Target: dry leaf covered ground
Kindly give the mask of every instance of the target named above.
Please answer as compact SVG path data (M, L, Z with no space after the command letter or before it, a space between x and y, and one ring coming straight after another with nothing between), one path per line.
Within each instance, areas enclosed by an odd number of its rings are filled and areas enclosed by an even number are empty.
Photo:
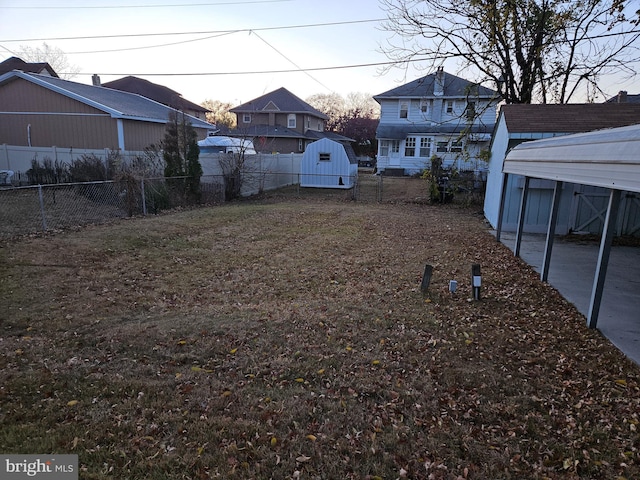
M591 479L640 478L640 370L596 331L587 330L583 317L488 233L480 215L461 207L408 204L364 204L345 201L272 200L199 209L7 242L0 249L0 452L5 453L78 453L82 478L365 479ZM483 300L470 301L470 269L473 262L482 264ZM435 266L428 296L419 287L425 262ZM457 279L460 287L454 296L448 292L448 280Z

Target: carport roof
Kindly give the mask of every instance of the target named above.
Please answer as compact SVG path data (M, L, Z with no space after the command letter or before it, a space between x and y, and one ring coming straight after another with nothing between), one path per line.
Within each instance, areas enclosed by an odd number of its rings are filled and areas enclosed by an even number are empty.
M633 192L640 192L640 124L576 134L522 143L514 148L507 154L503 168L503 173L522 175L528 177L547 179Z

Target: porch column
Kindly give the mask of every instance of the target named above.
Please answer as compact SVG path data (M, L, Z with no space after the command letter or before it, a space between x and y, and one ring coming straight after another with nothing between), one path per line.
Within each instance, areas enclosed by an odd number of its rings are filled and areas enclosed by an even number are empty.
M621 190L611 190L605 221L603 227L602 235L596 269L587 319L587 324L589 328L596 328L601 302L603 290L615 227L621 195Z
M519 257L525 218L526 207L528 195L529 186L530 178L525 176L520 207L516 236L514 250L514 255Z
M555 184L551 210L547 234L545 246L544 255L541 271L541 279L543 282L547 282L550 263L557 221L560 198L563 185L563 181L556 181Z

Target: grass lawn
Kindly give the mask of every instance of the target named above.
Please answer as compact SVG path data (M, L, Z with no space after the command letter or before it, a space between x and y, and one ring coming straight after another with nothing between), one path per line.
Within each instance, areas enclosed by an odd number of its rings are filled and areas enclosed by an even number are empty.
M86 479L460 479L640 479L640 370L597 332L586 329L585 319L538 275L491 236L477 211L452 205L366 204L340 199L327 201L276 199L186 211L4 242L0 247L0 453L78 453L81 478ZM482 264L482 301L470 301L470 271L473 263ZM419 290L425 262L435 267L427 296ZM458 293L449 294L448 280L458 280Z

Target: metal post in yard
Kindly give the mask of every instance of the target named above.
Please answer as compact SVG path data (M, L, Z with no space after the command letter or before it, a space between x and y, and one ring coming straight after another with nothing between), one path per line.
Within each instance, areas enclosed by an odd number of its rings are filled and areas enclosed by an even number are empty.
M147 214L146 205L145 190L145 186L144 179L145 178L141 179L141 186L142 204L143 216L146 216Z
M41 212L43 228L43 230L47 231L47 226L45 213L43 195L42 189L42 185L38 185L38 190L39 200Z
M380 203L382 202L383 181L382 175L377 175L378 179L377 186L377 202Z

